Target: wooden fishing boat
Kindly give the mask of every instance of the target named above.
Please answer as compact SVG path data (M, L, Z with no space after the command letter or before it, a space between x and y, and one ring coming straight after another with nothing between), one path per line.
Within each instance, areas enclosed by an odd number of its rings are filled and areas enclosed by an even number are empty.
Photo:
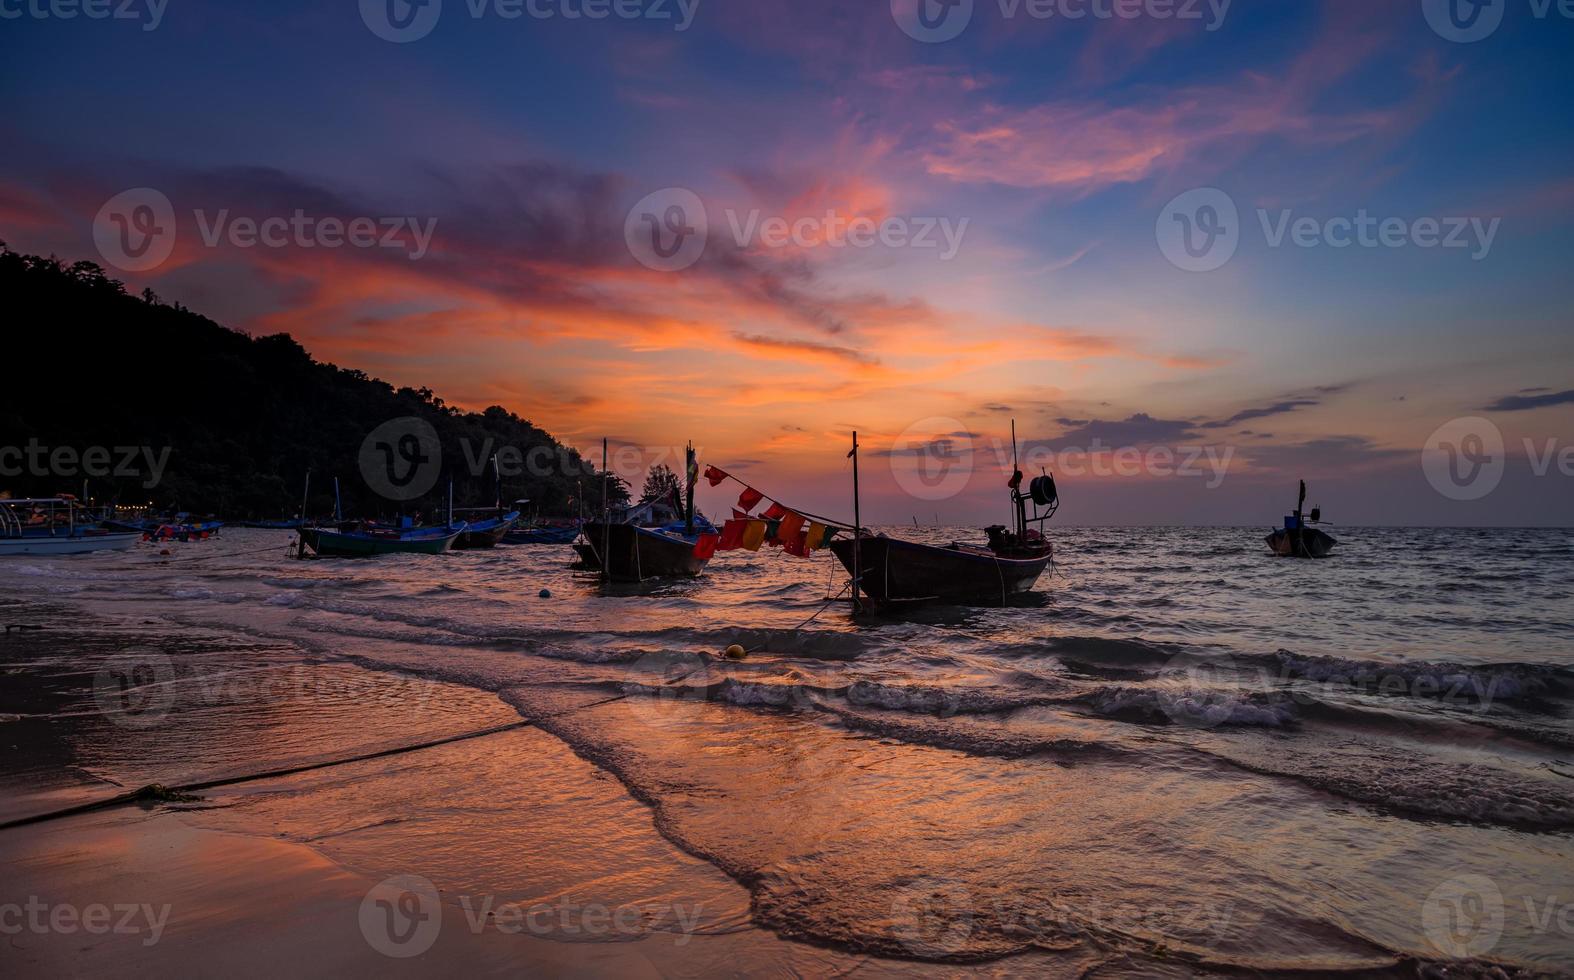
M525 527L515 526L504 535L500 543L506 545L531 545L535 544L550 545L572 544L581 532L582 522L575 523L558 526L539 524Z
M443 525L405 530L383 528L349 531L320 527L307 527L300 530L301 553L304 558L308 551L319 556L356 557L400 553L439 554L448 552L468 527L463 521L453 525Z
M518 510L509 513L478 521L470 522L454 544L455 549L478 549L493 548L508 534L520 517Z
M686 499L682 523L659 527L643 526L633 519L615 523L608 519L585 523L579 540L574 545L580 568L601 572L602 580L635 582L664 577L695 577L701 574L714 552L715 528L701 517L697 519L694 509L695 454L691 444L686 453ZM708 536L712 547L707 550L701 543Z
M584 526L582 540L574 545L581 568L601 572L603 577L616 581L637 581L665 577L694 577L700 575L708 563L710 556L700 557L696 549L702 534L628 524L590 522Z
M0 499L0 555L74 555L110 550L126 550L143 537L140 530L127 531L110 529L97 522L79 523L76 519L79 507L74 501L63 498Z
M1313 558L1327 558L1338 540L1318 528L1308 525L1320 523L1320 508L1313 507L1308 518L1303 516L1303 508L1306 497L1306 483L1300 480L1299 498L1295 511L1284 518L1284 527L1273 530L1265 539L1270 551L1279 557Z
M859 537L832 540L828 546L850 573L853 569L855 540L859 553L861 591L877 606L898 602L934 602L1007 604L1011 596L1030 591L1054 556L1051 543L1044 539L999 550L987 547L957 543L940 546L867 533Z
M1052 517L1060 505L1054 478L1046 473L1030 482L1027 494L1021 491L1023 475L1016 467L1008 484L1015 513L1015 530L997 524L986 528L987 546L956 543L936 545L869 533L859 527L852 538L832 540L828 546L853 577L855 603L880 607L898 603L944 602L968 605L1006 605L1013 596L1030 591L1053 558L1053 547L1042 532L1043 523ZM857 441L854 436L855 523L857 523ZM1032 517L1026 512L1029 500L1034 504ZM1013 422L1013 455L1015 459L1015 435Z

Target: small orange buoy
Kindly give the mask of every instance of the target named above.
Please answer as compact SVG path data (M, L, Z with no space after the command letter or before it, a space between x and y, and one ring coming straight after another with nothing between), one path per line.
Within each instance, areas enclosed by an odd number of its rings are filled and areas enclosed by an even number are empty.
M746 650L740 644L732 644L726 648L724 656L728 659L735 660L741 660L745 658L747 654Z

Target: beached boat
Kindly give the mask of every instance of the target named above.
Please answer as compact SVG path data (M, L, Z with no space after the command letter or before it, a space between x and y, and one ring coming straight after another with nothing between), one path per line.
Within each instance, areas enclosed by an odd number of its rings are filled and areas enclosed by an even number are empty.
M1273 530L1265 539L1270 550L1276 555L1282 557L1313 558L1327 558L1338 540L1318 528L1308 525L1320 523L1320 508L1313 507L1308 518L1303 516L1303 508L1306 497L1306 484L1301 480L1298 501L1294 514L1284 517L1284 527Z
M458 549L476 549L493 548L508 534L520 517L518 510L509 513L478 521L468 523L465 530L455 542L454 547Z
M1009 485L1015 516L1015 530L997 524L986 528L987 546L958 543L936 545L869 533L861 528L853 537L831 541L828 547L854 578L856 596L859 592L875 607L899 603L947 602L961 604L1007 604L1012 596L1030 591L1053 558L1053 546L1042 533L1042 525L1059 509L1058 491L1053 477L1047 474L1031 480L1027 494L1021 491L1023 475L1015 466ZM1032 517L1026 512L1029 500L1034 504ZM1013 453L1015 457L1015 436L1013 423ZM856 433L853 455L856 463Z
M437 554L448 552L467 527L464 522L455 524L409 529L375 528L351 531L320 527L310 527L299 530L302 557L309 551L319 556L355 557L402 553Z
M681 521L658 526L648 525L663 501L649 501L625 512L620 521L605 519L586 523L581 530L580 540L574 544L581 568L600 572L603 579L615 581L638 581L666 577L696 577L704 570L715 550L703 546L703 539L709 537L713 546L716 528L694 511L695 453L690 445L686 458L686 498Z
M143 537L141 531L114 530L96 522L79 523L77 519L79 508L75 501L61 498L0 499L0 555L71 555L129 548Z

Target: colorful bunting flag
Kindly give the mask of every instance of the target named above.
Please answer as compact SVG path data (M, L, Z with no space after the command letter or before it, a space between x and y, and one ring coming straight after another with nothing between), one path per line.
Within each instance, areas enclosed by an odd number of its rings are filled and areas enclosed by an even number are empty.
M758 552L765 539L767 528L766 522L758 520L749 520L744 533L741 548L751 552Z
M713 466L707 465L704 474L711 487L715 487L728 478L728 474L721 470Z
M825 547L828 537L827 533L828 528L817 520L809 524L805 535L806 547L810 551Z
M750 521L746 519L739 519L735 518L724 523L717 549L722 551L737 550L743 546L744 537Z
M785 543L797 541L801 536L805 522L805 518L797 513L788 512L783 518L776 536Z
M694 557L703 560L708 560L713 557L718 548L718 543L721 536L712 532L699 535L693 550Z
M807 546L807 536L803 531L791 536L783 535L782 547L789 554L799 557L809 558L809 550Z
M771 506L759 516L768 521L780 521L787 516L790 512L780 504L773 502Z
M750 511L763 500L763 495L758 491L752 488L746 488L739 497L736 507L746 513Z

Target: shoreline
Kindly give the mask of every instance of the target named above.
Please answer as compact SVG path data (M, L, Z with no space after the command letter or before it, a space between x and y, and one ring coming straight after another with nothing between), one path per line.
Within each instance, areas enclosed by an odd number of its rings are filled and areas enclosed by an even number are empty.
M237 760L264 774L204 792L200 801L126 806L0 832L0 862L36 859L0 903L46 894L77 909L123 901L121 882L142 882L175 912L170 929L194 929L195 946L247 946L256 914L271 943L308 949L337 944L335 972L381 972L393 962L422 962L379 953L359 922L362 906L397 910L421 889L386 884L409 874L439 891L440 961L479 971L517 969L520 960L552 972L682 975L782 966L828 974L1006 975L1033 966L1058 973L1176 975L1247 970L1242 960L1214 961L1181 949L1120 950L1087 934L1074 949L1053 950L1057 937L1038 935L1008 953L956 956L946 945L946 921L919 902L895 922L894 956L853 935L845 946L761 901L782 879L758 882L748 869L780 871L767 853L737 867L697 846L674 820L697 817L649 796L621 762L588 751L571 729L595 724L651 749L670 736L684 742L696 708L711 732L740 725L765 742L780 734L792 767L834 794L850 760L880 781L881 742L793 732L791 715L747 714L721 703L653 702L578 714L603 703L552 685L553 667L495 690L460 682L468 652L384 639L375 658L308 645L269 630L197 626L151 644L195 672L188 703L143 705L170 714L151 727L118 727L83 689L99 693L84 658L111 654L153 623L74 611L71 627L8 635L0 652L8 669L58 658L71 666L51 673L13 672L0 711L25 716L0 728L0 736L34 732L33 761L5 774L7 784L57 765L64 785L30 795L33 804L146 785L93 758L68 758L71 744L84 744L134 772L235 775L221 766ZM1322 961L1330 972L1413 976L1433 962L1372 948ZM160 943L141 951L110 934L85 948L114 947L139 969L199 971L203 964ZM237 916L233 880L241 893L304 895L319 912L302 923L265 908ZM71 973L73 935L61 932L18 945L30 966ZM188 741L164 760L177 769L139 768L138 750L173 735ZM1463 975L1535 975L1534 968L1475 960L1449 964ZM415 751L349 759L350 748L421 742L411 731L442 741ZM446 652L442 679L407 674L438 649ZM1264 975L1303 976L1315 960L1262 966ZM223 663L257 664L210 679L201 672L216 652ZM235 845L236 862L213 857L239 837L260 847ZM506 723L508 728L458 742L467 730ZM287 774L271 751L309 766ZM74 863L73 848L97 855L97 864ZM936 750L908 748L914 759L939 756ZM718 790L695 785L700 800ZM593 943L568 933L595 932Z

